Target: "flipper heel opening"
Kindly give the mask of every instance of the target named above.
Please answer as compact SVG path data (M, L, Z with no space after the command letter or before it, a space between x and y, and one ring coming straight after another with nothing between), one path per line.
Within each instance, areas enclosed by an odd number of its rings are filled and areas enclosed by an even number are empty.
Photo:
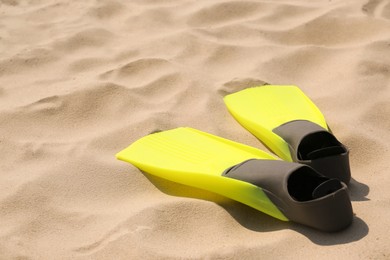
M341 154L347 151L342 145L332 134L328 132L323 130L323 131L316 132L306 135L301 141L298 147L297 156L299 160L311 160L319 158L324 157Z
M224 176L240 180L251 183L261 188L269 198L289 220L324 231L331 232L342 230L351 224L353 217L352 207L346 185L338 180L325 177L320 174L310 167L299 164L280 161L253 160L249 160L232 167L224 173Z
M331 178L335 178L348 184L351 177L349 162L349 151L343 144L336 139L336 137L327 130L312 122L304 120L295 120L284 124L274 129L273 132L280 136L288 144L291 155L293 161L309 165L323 175Z

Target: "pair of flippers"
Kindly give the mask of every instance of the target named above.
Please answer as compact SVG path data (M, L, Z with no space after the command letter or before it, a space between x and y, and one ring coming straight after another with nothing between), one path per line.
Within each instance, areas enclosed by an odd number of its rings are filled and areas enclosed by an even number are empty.
M178 128L151 134L140 139L117 154L117 158L130 163L143 171L168 180L214 192L240 202L281 220L297 222L324 231L338 231L350 225L353 217L352 208L346 184L350 181L350 173L347 148L337 140L331 132L321 112L309 98L296 86L275 86L269 85L247 89L226 96L224 100L231 114L247 129L284 161L280 160L264 151L191 128Z

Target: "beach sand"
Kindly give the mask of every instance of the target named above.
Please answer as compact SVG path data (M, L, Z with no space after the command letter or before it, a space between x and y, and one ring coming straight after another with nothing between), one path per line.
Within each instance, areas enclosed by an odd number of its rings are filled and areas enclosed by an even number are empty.
M246 1L145 0L129 1L0 0L0 204L0 259L390 259L389 235L390 231L390 101L390 2L386 0ZM335 135L350 148L351 171L353 179L349 187L355 216L353 225L341 232L328 234L289 222L282 222L246 206L218 195L167 181L142 173L132 165L116 160L115 154L139 138L153 131L188 126L263 149L263 145L236 122L226 109L222 98L227 94L266 83L297 85L314 101L324 114Z

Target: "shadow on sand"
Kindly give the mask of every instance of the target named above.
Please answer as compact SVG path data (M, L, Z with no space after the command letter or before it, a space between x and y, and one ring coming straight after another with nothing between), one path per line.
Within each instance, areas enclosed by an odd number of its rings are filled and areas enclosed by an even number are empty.
M286 229L294 230L302 234L316 244L325 246L355 242L363 238L368 234L369 230L368 226L363 220L355 215L352 225L343 231L332 233L326 233L292 222L284 222L269 216L263 213L245 205L214 193L191 187L173 182L145 173L144 174L151 182L162 192L168 195L173 196L185 197L212 201L224 208L236 221L244 227L253 231L260 232L269 232ZM369 187L354 180L351 183L352 190L356 194L353 199L360 201L369 199L363 199L368 193Z

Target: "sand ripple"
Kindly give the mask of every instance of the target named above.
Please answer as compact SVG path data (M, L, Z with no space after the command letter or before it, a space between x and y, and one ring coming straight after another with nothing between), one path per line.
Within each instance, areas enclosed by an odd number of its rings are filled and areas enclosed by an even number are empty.
M142 0L128 1L0 0L0 150L2 157L0 164L0 259L287 259L333 258L364 259L389 259L388 243L389 196L388 181L390 147L389 125L390 105L390 2L385 0L339 1L248 1ZM351 148L352 185L350 190L357 221L351 228L339 234L326 235L304 227L278 221L247 207L216 195L144 175L134 167L115 160L114 154L137 139L153 131L183 126L190 126L258 147L263 146L232 119L221 100L224 95L249 87L263 84L295 84L301 87L323 111L331 128L341 141Z

